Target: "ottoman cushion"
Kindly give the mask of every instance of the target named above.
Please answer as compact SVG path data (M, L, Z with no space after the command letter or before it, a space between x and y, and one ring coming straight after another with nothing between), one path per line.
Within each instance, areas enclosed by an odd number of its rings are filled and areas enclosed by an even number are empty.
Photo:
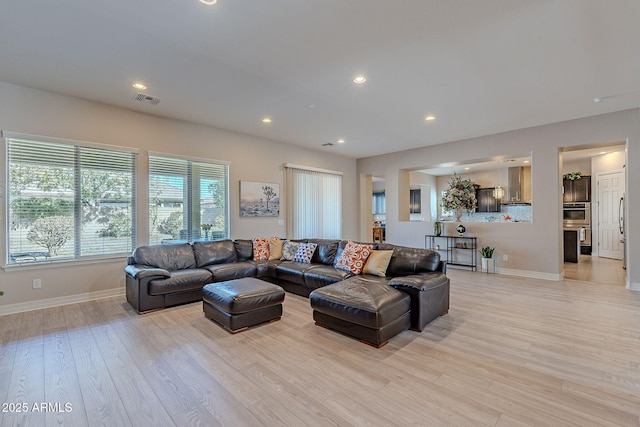
M285 293L281 287L255 278L243 278L217 283L212 283L203 287L203 300L222 311L231 314L235 314L244 313L275 305L280 304L284 301Z
M373 329L380 329L406 314L410 311L410 299L407 294L387 285L387 281L380 278L370 278L358 276L317 289L310 294L310 302L313 309L336 318Z

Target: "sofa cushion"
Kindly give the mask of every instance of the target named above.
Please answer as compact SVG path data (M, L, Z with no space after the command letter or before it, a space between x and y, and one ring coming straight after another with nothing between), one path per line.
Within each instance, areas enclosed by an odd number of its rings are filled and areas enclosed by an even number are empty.
M170 278L159 279L153 280L149 282L149 295L160 295L192 290L201 288L206 284L211 282L212 278L211 272L205 269L191 268L193 269L189 269L172 271Z
M170 271L195 268L196 264L194 253L191 245L187 243L182 244L176 244L156 245L140 246L133 251L133 256L135 260L135 264L141 264L164 269Z
M438 268L440 261L440 253L427 249L414 248L392 245L380 245L378 249L394 249L394 253L389 264L387 271L387 275L392 277L399 276L404 276L417 273L434 271Z
M206 269L210 271L212 275L212 282L218 282L240 278L245 277L255 277L257 273L256 265L250 261L244 261L242 262L238 262L222 264L218 264L207 266Z
M234 241L234 244L238 258L238 261L244 261L251 260L253 256L253 245L251 240L243 239L238 239Z
M304 285L304 273L314 266L313 264L299 263L291 261L284 261L275 268L276 278L289 281L297 284Z
M369 256L367 260L363 269L363 274L369 274L379 276L386 276L386 271L388 267L390 261L393 254L393 250L373 250Z
M202 267L215 264L231 263L236 262L238 258L235 246L232 240L222 240L218 241L197 241L192 244L197 266Z
M295 262L306 263L310 263L317 246L317 244L313 243L302 243L299 245L293 260Z
M312 263L316 263L328 265L333 265L335 261L336 254L338 250L339 240L331 239L308 239L307 242L317 244L317 247L311 261Z
M367 259L372 250L373 246L369 244L359 244L349 240L335 266L335 268L343 270L348 270L355 274L361 274Z
M288 240L284 242L282 251L282 255L281 259L284 260L289 261L293 261L299 245L300 245L300 242L294 242Z
M312 264L312 267L304 272L304 281L306 286L314 289L334 283L348 278L353 276L352 272L343 270L339 270L331 266L319 264Z

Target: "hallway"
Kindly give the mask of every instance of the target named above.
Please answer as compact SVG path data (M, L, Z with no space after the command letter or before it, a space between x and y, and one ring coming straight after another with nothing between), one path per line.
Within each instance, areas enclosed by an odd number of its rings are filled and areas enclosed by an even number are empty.
M626 286L626 270L622 268L622 260L618 260L586 255L580 255L579 263L564 263L564 279L586 281L599 283Z

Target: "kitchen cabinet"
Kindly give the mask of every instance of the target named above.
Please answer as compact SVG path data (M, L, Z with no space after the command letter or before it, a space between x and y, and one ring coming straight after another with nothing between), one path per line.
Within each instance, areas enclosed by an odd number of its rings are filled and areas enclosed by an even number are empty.
M476 190L477 206L476 212L500 212L500 207L499 200L495 198L493 194L495 188L480 188Z
M563 202L589 202L591 197L591 176L583 176L579 179L573 180L563 179L563 185L564 189L563 198Z
M419 189L414 189L410 190L410 213L421 213L421 190Z

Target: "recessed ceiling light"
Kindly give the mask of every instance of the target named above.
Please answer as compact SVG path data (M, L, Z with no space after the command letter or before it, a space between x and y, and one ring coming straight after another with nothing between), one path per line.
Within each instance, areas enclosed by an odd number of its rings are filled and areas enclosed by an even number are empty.
M464 170L470 170L470 167L465 167Z
M357 84L361 84L365 82L366 82L366 77L362 75L358 75L354 77L353 82Z
M602 151L598 153L600 154L598 155L603 155L608 153L606 151Z
M218 0L198 0L202 3L206 5L214 5L216 4Z
M134 82L132 85L132 87L138 90L143 90L147 89L147 86L140 82Z
M429 115L425 117L425 121L433 121L437 118L433 115Z
M337 143L342 144L346 143L345 142L345 140L343 139L339 139L338 138Z
M523 160L523 163L528 164L529 162L529 160L525 160L524 162Z
M262 119L262 121L263 123L268 124L272 123L272 120L270 118L266 117Z

